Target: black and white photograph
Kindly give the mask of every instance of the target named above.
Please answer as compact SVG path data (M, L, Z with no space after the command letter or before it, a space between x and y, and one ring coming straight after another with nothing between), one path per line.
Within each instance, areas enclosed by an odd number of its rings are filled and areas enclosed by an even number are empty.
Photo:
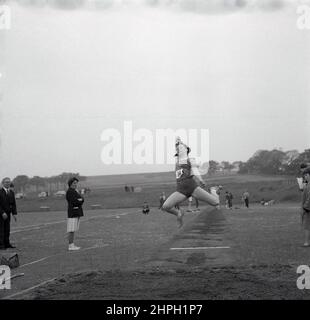
M92 300L104 300L107 304L101 310L103 317L123 316L128 319L167 316L200 317L212 301L310 300L310 0L0 0L0 300Z

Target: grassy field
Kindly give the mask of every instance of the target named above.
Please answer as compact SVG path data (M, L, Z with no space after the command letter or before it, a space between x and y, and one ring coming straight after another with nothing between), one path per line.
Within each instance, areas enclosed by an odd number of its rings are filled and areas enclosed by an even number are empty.
M148 216L141 214L139 208L123 209L108 209L87 211L81 223L81 228L76 237L76 244L83 248L77 252L68 252L65 236L66 221L64 212L21 214L17 224L13 223L11 239L17 245L21 266L13 271L13 275L21 272L25 275L13 280L12 289L0 292L0 298L21 299L103 299L107 300L130 299L142 300L165 299L171 300L186 299L310 299L308 290L299 290L296 285L297 275L296 270L298 265L309 265L309 248L303 248L298 207L294 204L277 204L271 207L263 207L255 204L249 209L215 210L205 205L200 213L186 213L184 227L178 230L175 217L153 208ZM194 248L187 251L181 248Z
M86 197L85 212L80 229L76 236L76 244L82 247L80 251L68 253L66 235L66 199L50 198L41 201L34 196L18 201L19 217L17 223L12 222L11 239L17 247L21 265L13 274L23 272L24 276L13 280L12 290L0 292L0 298L25 299L187 299L310 299L308 293L296 287L296 267L309 264L309 250L301 246L303 238L299 213L300 193L294 178L274 176L235 175L208 177L208 186L223 185L222 202L226 189L234 194L233 210L222 208L218 210L201 203L201 212L185 213L183 228L178 229L175 216L165 213L158 209L159 195L163 190L168 195L176 189L173 175L166 173L162 183L155 174L121 176L91 177L86 181L93 191ZM249 190L251 197L250 210L240 206L243 190ZM124 190L124 184L143 187L140 193L129 193ZM151 210L149 215L142 215L141 206L144 200L149 202ZM259 200L277 200L274 206L260 206ZM102 209L90 210L91 204L102 204ZM42 212L40 206L50 206L51 212Z
M99 204L104 208L124 208L141 207L145 200L152 206L158 206L159 202L159 196L163 190L168 195L175 191L174 172L156 173L110 176L106 176L88 177L86 181L81 183L81 187L87 186L91 188L91 193L85 196L86 199L84 209L90 209L92 205ZM224 203L224 195L227 190L233 193L234 199L233 204L240 207L242 193L247 189L251 196L250 201L253 203L259 203L263 197L266 201L274 199L278 202L298 202L302 198L297 186L296 182L294 177L275 176L241 175L233 174L235 175L229 175L206 177L208 187L215 185L222 185L221 201ZM35 212L42 211L41 207L49 207L51 211L65 211L67 205L64 198L57 198L53 196L45 199L38 199L37 194L33 194L24 199L18 199L18 208L20 212ZM126 185L137 187L141 187L142 191L138 193L125 192L124 187Z

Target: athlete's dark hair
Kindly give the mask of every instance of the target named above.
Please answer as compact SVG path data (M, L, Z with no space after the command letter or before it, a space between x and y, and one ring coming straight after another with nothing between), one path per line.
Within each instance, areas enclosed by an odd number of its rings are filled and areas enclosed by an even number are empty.
M73 183L73 182L77 181L75 182L79 182L79 180L75 177L73 177L68 180L68 185L70 188Z

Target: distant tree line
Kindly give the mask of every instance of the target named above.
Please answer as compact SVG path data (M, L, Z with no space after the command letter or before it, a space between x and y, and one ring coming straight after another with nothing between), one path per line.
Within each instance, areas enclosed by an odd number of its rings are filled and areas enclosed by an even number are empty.
M245 162L237 161L231 163L227 161L218 162L213 160L209 161L209 169L208 174L211 175L221 172L226 173L233 172L243 174L261 174L284 175L295 175L299 173L301 164L306 164L310 165L310 149L307 149L300 153L296 150L284 151L281 149L274 149L272 150L259 150L254 153L252 157Z
M209 166L208 175L212 175L211 176L217 173L221 173L225 174L228 173L233 172L237 173L239 170L239 168L241 161L236 161L232 163L225 161L219 162L212 160L209 161Z
M73 176L77 177L81 181L85 181L87 177L82 176L78 173L73 173L65 172L58 175L49 177L43 177L37 176L29 177L26 175L19 175L14 178L12 182L13 182L15 190L19 192L26 192L26 190L33 189L37 192L40 190L52 191L57 190L66 190L68 180Z
M304 152L300 153L296 150L286 151L275 149L270 151L266 150L258 150L249 160L245 162L241 162L239 166L239 173L244 174L263 174L286 175L297 175L300 171L300 165L310 163L310 149L306 149Z
M301 164L310 164L310 149L307 149L300 153L296 150L284 151L280 149L275 149L270 151L266 150L257 150L252 157L247 162L237 161L231 163L227 161L218 162L213 160L209 161L209 174L211 175L217 172L234 172L242 174L263 174L286 175L295 175L299 173ZM47 177L34 176L30 178L26 175L19 175L12 180L16 191L21 192L26 192L27 189L33 189L37 192L40 190L54 191L55 190L65 190L67 186L67 182L69 178L75 176L81 181L85 181L86 177L82 176L78 173L73 173L65 172L55 176Z

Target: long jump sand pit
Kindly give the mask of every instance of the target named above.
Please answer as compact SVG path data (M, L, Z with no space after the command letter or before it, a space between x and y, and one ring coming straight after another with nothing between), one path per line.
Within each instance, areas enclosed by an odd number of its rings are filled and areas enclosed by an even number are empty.
M85 300L92 299L121 300L179 300L207 300L214 299L218 300L229 299L309 299L305 292L294 290L296 283L294 268L287 265L264 265L266 266L208 268L197 270L175 270L117 271L95 271L79 273L63 276L52 282L19 297L23 299L67 299L74 300L81 299Z

